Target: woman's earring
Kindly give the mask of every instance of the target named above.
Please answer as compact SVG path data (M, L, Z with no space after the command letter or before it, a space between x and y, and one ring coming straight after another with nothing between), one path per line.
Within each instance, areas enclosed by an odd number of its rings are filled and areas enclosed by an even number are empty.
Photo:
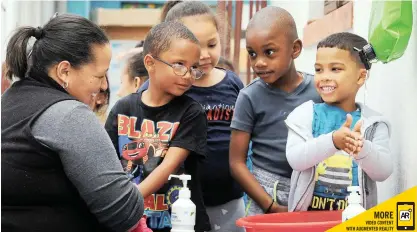
M69 88L68 87L68 82L64 82L63 87L65 89Z

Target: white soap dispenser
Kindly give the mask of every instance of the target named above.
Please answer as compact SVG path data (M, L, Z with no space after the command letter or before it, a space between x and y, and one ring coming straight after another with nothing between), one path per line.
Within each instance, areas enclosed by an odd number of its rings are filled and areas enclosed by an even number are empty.
M348 197L348 205L342 213L342 222L343 222L360 214L367 210L362 207L361 202L360 191L360 187L358 186L349 186L347 189L350 194Z
M169 175L169 181L173 177L182 180L183 184L183 188L179 189L179 198L172 204L171 209L171 223L172 227L171 232L194 232L195 221L196 215L196 208L195 204L191 201L190 196L191 198L191 193L187 185L187 181L192 179L190 175L183 174L181 175Z

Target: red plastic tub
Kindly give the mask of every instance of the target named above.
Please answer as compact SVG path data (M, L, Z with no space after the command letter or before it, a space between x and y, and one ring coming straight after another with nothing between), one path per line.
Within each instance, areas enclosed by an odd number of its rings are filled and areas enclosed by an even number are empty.
M322 232L327 230L341 223L342 215L342 211L310 211L306 212L301 212L283 213L259 215L242 218L236 221L236 224L240 227L246 228L246 232L296 232L300 231L317 232Z

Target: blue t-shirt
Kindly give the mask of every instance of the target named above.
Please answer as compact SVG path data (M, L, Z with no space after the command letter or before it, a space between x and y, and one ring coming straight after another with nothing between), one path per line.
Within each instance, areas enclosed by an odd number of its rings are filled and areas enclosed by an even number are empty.
M308 210L343 210L347 205L347 187L353 185L358 186L358 166L349 155L341 151L338 151L332 156L321 162L317 165L315 177L315 185L312 202ZM332 106L325 103L318 104L314 104L313 126L312 131L314 138L316 138L323 134L327 134L339 129L346 120L347 112L335 106ZM352 115L353 121L351 126L351 130L361 117L361 113L359 109L353 112L348 112Z
M207 141L207 154L206 159L202 160L203 164L200 168L202 188L205 206L215 206L223 204L243 196L243 191L238 183L232 177L230 173L229 162L229 149L231 129L230 126L234 111L236 101L240 90L244 87L242 82L238 76L233 72L228 70L224 70L225 76L223 80L213 86L205 87L192 86L185 94L200 103L206 112L208 122ZM149 83L148 81L138 90L140 91L148 88Z

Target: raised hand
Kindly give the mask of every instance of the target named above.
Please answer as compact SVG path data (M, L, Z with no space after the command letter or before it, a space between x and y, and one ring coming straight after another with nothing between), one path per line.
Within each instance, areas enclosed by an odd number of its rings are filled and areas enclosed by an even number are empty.
M359 120L355 125L352 131L352 132L356 134L356 137L359 137L360 139L356 141L356 146L354 150L352 146L351 150L353 151L353 155L355 156L359 155L358 154L361 150L363 146L363 137L361 133L362 121L363 120ZM353 145L352 142L351 140L351 145Z
M336 148L340 150L343 150L351 155L357 154L360 150L360 149L363 145L362 136L360 132L361 122L358 122L355 126L353 130L350 129L353 119L352 121L352 116L348 113L345 123L337 130L333 133L333 142Z

